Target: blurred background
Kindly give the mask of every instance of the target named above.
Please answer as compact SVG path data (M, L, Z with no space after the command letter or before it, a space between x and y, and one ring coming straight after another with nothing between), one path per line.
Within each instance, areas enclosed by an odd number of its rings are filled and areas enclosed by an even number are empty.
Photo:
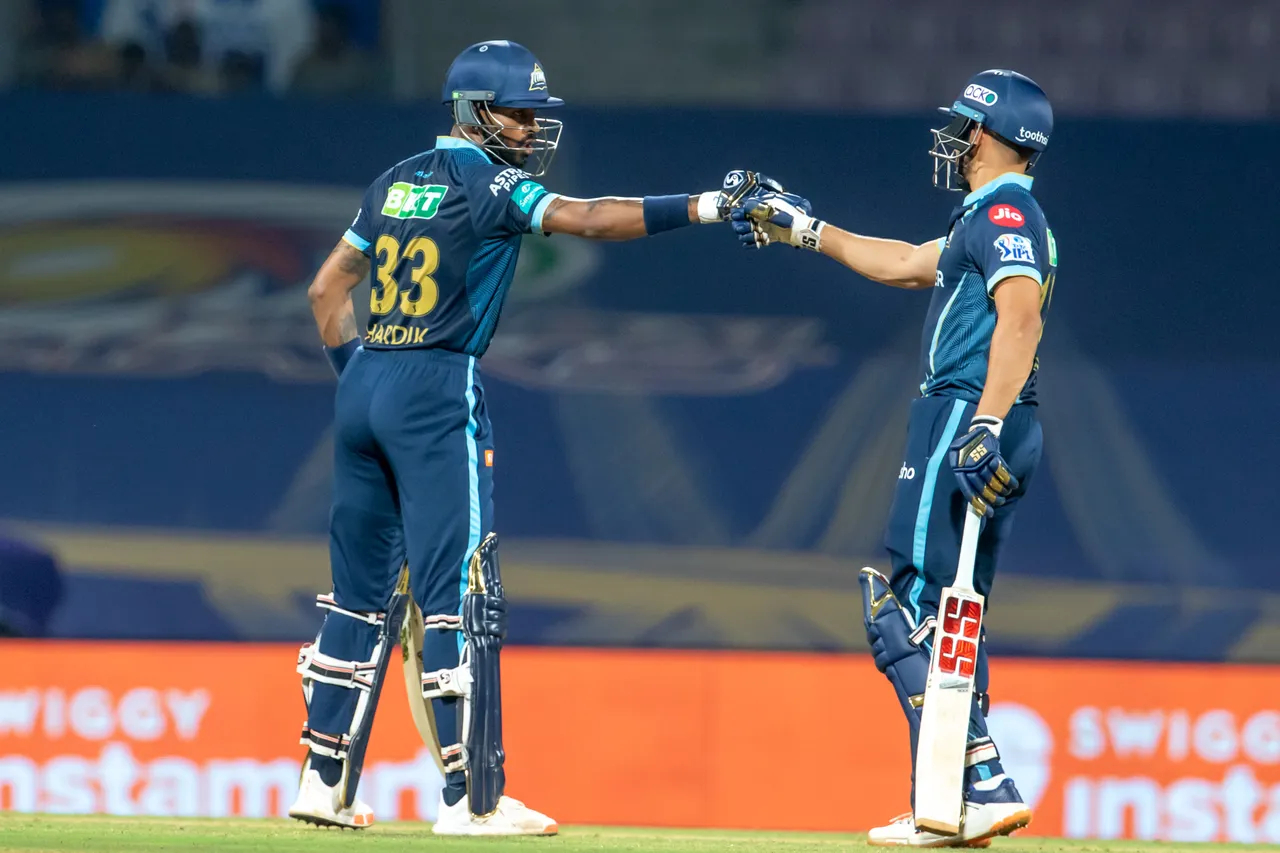
M859 232L922 241L939 236L955 199L929 185L932 108L952 102L973 72L1008 66L1033 76L1053 99L1058 124L1035 185L1061 248L1059 284L1040 354L1046 455L999 570L988 625L995 655L1223 662L1280 662L1280 562L1271 535L1280 465L1280 358L1274 328L1280 293L1273 280L1280 115L1280 3L1269 0L1064 0L1050 4L898 0L3 0L0 4L0 519L0 622L10 635L84 639L305 641L320 622L312 597L326 588L333 381L309 312L304 288L357 209L362 189L387 166L430 146L451 124L438 89L453 55L479 39L514 38L539 55L552 92L568 101L563 147L544 184L571 196L638 195L714 189L729 168L757 168L811 198L820 216ZM704 227L619 246L529 237L494 346L482 362L497 439L497 517L517 645L865 652L857 568L886 565L881 533L898 473L927 297L872 285L826 259L779 249L748 256L725 229Z

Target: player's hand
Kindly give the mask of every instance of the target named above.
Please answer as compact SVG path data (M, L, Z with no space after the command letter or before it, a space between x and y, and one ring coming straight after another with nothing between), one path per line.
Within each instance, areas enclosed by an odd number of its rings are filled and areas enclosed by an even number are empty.
M974 416L967 433L956 438L949 446L949 458L961 489L975 510L989 519L994 513L994 508L1003 505L1018 485L1018 480L1011 473L1001 455L998 436L1002 425L1001 419L990 416Z
M748 198L758 197L767 193L784 191L782 185L777 181L759 173L747 170L734 170L726 174L720 191L702 193L698 200L699 219L704 224L729 220L731 210Z
M774 242L819 251L822 233L825 223L810 216L812 206L808 200L791 193L770 192L757 196L750 196L731 211L731 223L743 246L749 248L761 248Z

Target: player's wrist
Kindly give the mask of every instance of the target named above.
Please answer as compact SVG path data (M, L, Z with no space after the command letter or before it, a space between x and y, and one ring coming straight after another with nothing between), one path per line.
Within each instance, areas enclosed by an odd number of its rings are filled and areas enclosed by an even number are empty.
M335 347L324 346L324 351L334 371L336 376L340 377L348 364L361 346L361 339L357 337Z
M790 242L795 247L817 252L821 252L821 240L822 232L827 222L805 215L795 215L790 234Z
M1003 426L1003 419L997 416L988 414L975 414L970 422L970 431L984 427L991 431L998 438Z

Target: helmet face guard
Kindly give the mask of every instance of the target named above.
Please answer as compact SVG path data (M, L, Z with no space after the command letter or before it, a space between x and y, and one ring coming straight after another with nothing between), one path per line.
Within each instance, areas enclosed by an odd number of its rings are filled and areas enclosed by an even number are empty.
M491 108L495 93L481 91L454 92L453 107L455 124L476 133L480 138L479 145L499 161L523 170L533 177L540 177L547 172L557 150L563 126L561 121L539 117L535 120L537 128L529 142L519 147L512 146L502 133L511 126L502 124L492 113Z
M942 111L952 117L950 122L942 128L931 129L934 144L929 153L933 160L933 186L951 191L969 191L964 172L974 144L969 138L974 128L983 125L983 117L979 113L957 104L953 109Z

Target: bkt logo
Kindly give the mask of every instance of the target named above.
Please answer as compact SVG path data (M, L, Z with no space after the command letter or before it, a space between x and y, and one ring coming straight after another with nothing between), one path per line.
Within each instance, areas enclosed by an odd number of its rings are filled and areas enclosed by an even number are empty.
M904 464L901 467L898 480L912 480L916 475L916 469L913 467L909 467Z
M1016 140L1021 142L1028 141L1036 142L1042 145L1047 145L1049 140L1047 135L1040 131L1029 131L1024 127L1020 127Z

